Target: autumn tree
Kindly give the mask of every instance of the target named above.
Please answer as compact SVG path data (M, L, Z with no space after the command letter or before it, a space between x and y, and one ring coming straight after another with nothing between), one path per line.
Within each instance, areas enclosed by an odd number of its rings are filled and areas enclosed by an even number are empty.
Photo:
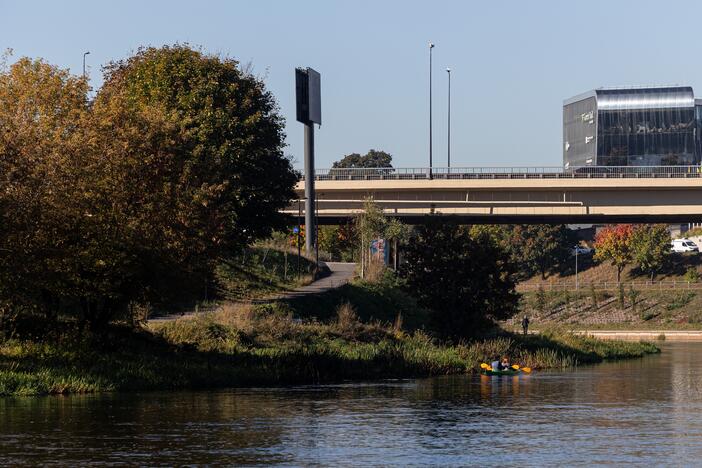
M617 268L617 282L621 282L621 273L626 266L632 262L634 252L632 248L632 238L634 230L633 226L629 224L621 224L623 225L608 226L597 232L594 245L595 249L595 254L594 258L599 261L608 261Z
M22 58L10 66L0 66L0 308L56 314L62 298L78 295L83 286L76 278L85 264L83 234L92 223L91 212L85 210L87 194L78 189L86 169L81 159L85 152L86 141L82 126L88 110L86 81L41 60Z
M105 83L92 103L88 103L86 80L38 60L22 59L0 70L0 308L7 309L8 304L54 315L60 311L75 314L95 329L128 312L130 302L163 301L211 277L216 261L236 252L253 239L266 237L286 220L278 212L289 203L297 176L283 152L283 121L272 95L258 78L242 71L235 60L205 54L184 45L141 49L132 57L106 66Z
M649 273L652 281L656 273L664 266L670 252L670 247L671 237L666 225L662 224L655 225L637 225L633 231L630 240L633 259L641 270Z
M455 339L473 336L485 328L493 325L495 321L509 318L517 311L518 295L515 291L514 273L507 252L488 235L471 236L469 229L449 221L432 218L417 229L416 235L405 249L405 263L401 268L402 275L406 280L408 291L417 298L420 304L431 311L432 324L443 336Z
M107 65L104 85L96 97L93 111L95 116L94 139L100 143L96 149L110 162L111 183L128 189L113 194L130 228L129 236L137 242L133 246L145 260L139 269L140 280L154 292L163 293L164 281L153 281L154 277L191 276L208 276L218 259L233 253L254 239L269 236L273 228L283 227L284 219L278 212L294 197L292 188L297 179L289 160L283 156L283 122L273 97L260 80L242 71L235 60L205 54L182 44L169 47L140 49L133 57Z

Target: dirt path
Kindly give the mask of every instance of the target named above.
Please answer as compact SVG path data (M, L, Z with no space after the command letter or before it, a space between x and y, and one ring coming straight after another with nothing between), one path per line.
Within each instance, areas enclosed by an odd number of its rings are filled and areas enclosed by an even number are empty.
M261 304L310 295L323 293L331 289L337 288L350 282L354 275L356 263L327 262L326 265L329 269L331 274L306 285L291 291L288 291L262 299L253 300L244 302L257 304ZM212 312L220 307L211 307L209 308L187 312L183 314L171 314L155 317L148 320L148 323L160 323L194 315L199 313Z

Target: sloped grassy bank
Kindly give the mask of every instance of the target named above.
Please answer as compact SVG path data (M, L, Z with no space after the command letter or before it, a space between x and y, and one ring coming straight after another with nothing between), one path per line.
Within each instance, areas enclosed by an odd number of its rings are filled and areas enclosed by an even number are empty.
M480 363L497 354L509 354L515 362L535 368L569 367L581 363L595 363L607 359L632 358L659 351L653 344L595 340L558 331L527 337L508 334L458 345L447 345L436 342L420 329L409 334L396 325L360 322L351 305L342 305L334 319L326 322L296 319L284 306L270 307L232 306L215 313L168 323L158 328L135 331L125 327L115 327L101 337L65 335L40 342L28 339L12 339L0 343L0 395L31 395L128 390L214 388L218 387L317 383L347 380L414 377L478 371Z

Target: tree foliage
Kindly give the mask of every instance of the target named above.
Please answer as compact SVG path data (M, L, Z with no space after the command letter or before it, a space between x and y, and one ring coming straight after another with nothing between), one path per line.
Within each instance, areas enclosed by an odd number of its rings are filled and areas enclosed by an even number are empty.
M487 235L471 236L469 229L444 220L430 219L426 224L418 228L415 236L405 249L405 263L400 271L407 282L408 290L417 297L420 303L431 311L433 326L444 336L457 339L473 335L498 320L509 318L517 311L518 297L515 288L514 271L506 251Z
M343 157L341 160L333 163L333 168L388 168L392 167L392 156L387 152L380 150L370 149L365 155L361 155L358 153L352 153Z
M552 225L543 224L539 225L477 225L472 227L471 231L474 236L481 235L487 235L500 245L509 253L511 261L517 268L520 276L525 279L539 272L543 280L547 273L560 265L564 265L569 257L570 247L574 242L573 235L565 225Z
M105 83L92 103L88 103L86 81L38 60L21 59L0 73L0 299L6 303L24 303L47 314L79 310L81 318L97 327L127 311L130 301L162 301L212 277L214 263L256 238L265 237L284 221L278 212L289 202L296 176L283 152L283 123L274 100L261 81L241 71L236 61L204 54L185 46L140 49L134 56L105 67Z
M617 268L617 281L621 282L621 273L626 265L630 264L633 258L632 239L634 229L632 225L628 224L620 224L622 225L608 226L597 232L594 245L596 250L594 258L599 261L608 261Z
M663 268L670 252L670 245L671 237L666 225L660 224L654 225L637 225L633 230L630 241L633 259L641 270L650 274L652 279L659 270Z

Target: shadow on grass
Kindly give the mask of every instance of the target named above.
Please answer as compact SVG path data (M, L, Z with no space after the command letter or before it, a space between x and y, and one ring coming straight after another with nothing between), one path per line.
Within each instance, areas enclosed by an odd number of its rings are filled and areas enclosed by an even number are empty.
M319 294L292 298L287 301L296 316L303 319L309 319L314 318L321 321L335 320L338 307L349 302L354 308L360 320L367 323L377 321L384 323L394 323L399 314L402 318L403 329L410 331L423 328L428 322L428 311L419 306L415 300L397 286L393 286L381 283L377 284L358 281Z
M194 349L194 345L174 346L157 335L114 326L100 338L100 342L60 343L40 343L12 341L0 343L0 396L95 392L116 390L193 389L269 385L311 384L349 380L418 377L436 373L429 361L407 359L399 344L390 340L365 346L338 348L329 343L325 345L310 343L290 343L268 348L242 349L232 353L204 352ZM459 372L466 366L453 364L440 373Z

